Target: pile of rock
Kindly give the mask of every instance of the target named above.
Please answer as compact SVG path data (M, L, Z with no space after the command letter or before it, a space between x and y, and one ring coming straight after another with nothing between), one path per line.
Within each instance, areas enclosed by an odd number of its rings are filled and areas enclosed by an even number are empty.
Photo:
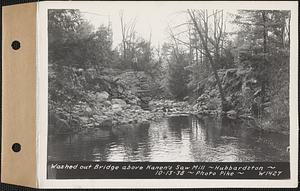
M152 112L144 110L138 104L139 100L135 97L130 97L126 99L113 98L106 92L98 92L90 96L90 104L81 102L77 105L72 113L79 115L80 122L82 127L100 127L98 128L107 127L111 127L116 125L125 124L143 124L148 123L151 119L151 121L159 119L164 116L164 112Z

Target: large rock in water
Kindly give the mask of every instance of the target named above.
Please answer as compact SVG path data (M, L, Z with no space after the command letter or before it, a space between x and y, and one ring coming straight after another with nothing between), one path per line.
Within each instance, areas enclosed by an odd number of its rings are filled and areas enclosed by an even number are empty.
M139 122L138 126L144 128L150 127L150 122L147 120L144 119L140 122Z
M121 107L125 107L127 104L124 100L120 99L112 99L111 103L114 105L120 105Z
M107 100L109 96L109 94L105 91L101 91L103 92L97 92L96 95L96 100L100 102L103 102Z
M101 124L101 126L105 128L109 128L113 126L113 123L111 119L108 119L104 120Z

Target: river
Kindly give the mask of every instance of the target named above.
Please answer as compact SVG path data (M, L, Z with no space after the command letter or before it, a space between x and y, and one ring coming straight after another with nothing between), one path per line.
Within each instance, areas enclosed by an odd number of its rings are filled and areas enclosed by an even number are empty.
M55 161L112 161L131 162L138 161L161 162L257 162L270 161L274 162L285 161L289 161L289 154L286 148L289 144L289 136L277 133L266 132L260 131L254 128L247 128L235 121L227 120L219 120L207 117L202 119L189 116L177 116L163 119L157 122L153 122L148 126L133 127L128 125L112 129L104 129L94 128L86 129L78 133L70 135L49 135L48 142L48 160Z

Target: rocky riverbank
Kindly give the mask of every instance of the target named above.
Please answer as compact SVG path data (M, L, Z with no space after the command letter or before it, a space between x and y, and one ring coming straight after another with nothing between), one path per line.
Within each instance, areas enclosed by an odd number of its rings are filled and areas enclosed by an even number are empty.
M101 92L91 96L93 104L89 104L85 102L81 102L75 105L70 113L66 112L61 108L59 108L55 111L50 112L49 116L49 127L60 129L58 132L65 132L65 129L69 129L73 131L72 129L85 128L107 128L123 124L131 124L136 125L143 124L147 124L151 121L153 121L163 117L166 114L162 111L156 111L146 110L141 108L141 101L138 97L133 97L128 100L121 99L115 98L110 98L110 95L106 92Z
M266 131L270 131L274 132L274 128L267 128L271 125L265 124L263 125L251 116L237 113L234 109L226 112L223 112L209 105L212 103L206 104L204 102L207 96L202 96L193 105L187 101L182 101L180 102L172 100L151 100L148 104L148 109L144 109L139 105L141 101L140 99L136 97L131 99L131 101L121 99L111 98L107 92L99 92L94 97L96 102L93 106L89 106L87 103L81 102L75 106L70 114L58 110L56 114L50 115L49 126L51 131L51 127L56 129L53 133L71 133L81 129L92 128L103 128L122 127L123 125L138 126L149 126L151 122L159 120L165 117L184 115L194 115L200 117L206 116L217 117L224 116L230 119L245 123L244 127L257 128ZM275 132L286 134L289 132L276 130Z
M249 93L249 84L253 83L247 75L247 72L233 69L220 74L224 88L226 97L230 107L225 110L227 111L222 113L219 92L216 86L214 78L210 77L205 83L199 84L198 91L199 95L193 98L189 97L183 101L167 100L164 96L161 100L158 93L154 92L160 90L156 83L152 82L149 76L142 72L115 72L116 74L106 77L100 89L106 89L106 91L86 91L84 94L84 99L75 103L70 103L68 110L61 105L51 104L49 116L49 128L51 132L65 133L72 132L85 128L109 128L125 124L136 125L149 125L151 121L155 121L164 117L179 115L196 115L200 117L206 115L217 117L225 116L233 120L245 121L249 126L267 130L280 132L287 131L287 128L275 127L273 122L271 125L269 116L272 110L270 104L264 107L265 115L255 117L256 112L255 108L255 104L259 97L259 89L255 88ZM94 78L102 82L103 79ZM241 83L230 83L236 81ZM264 118L264 121L258 119Z
M50 127L59 129L64 132L68 129L89 128L109 128L115 126L126 124L138 125L142 124L145 125L150 124L151 121L155 121L167 116L178 115L184 115L204 113L201 106L196 107L190 104L186 101L179 102L171 100L152 100L147 103L146 109L141 107L142 103L142 100L134 96L126 99L111 98L107 92L103 91L90 96L89 98L93 104L89 104L85 102L80 102L73 107L69 114L62 109L58 109L54 112L50 112L49 123ZM210 113L208 109L206 113Z

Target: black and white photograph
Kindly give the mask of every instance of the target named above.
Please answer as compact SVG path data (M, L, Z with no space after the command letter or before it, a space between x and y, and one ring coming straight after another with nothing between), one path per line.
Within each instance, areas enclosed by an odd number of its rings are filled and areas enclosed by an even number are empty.
M142 9L118 6L108 9L97 6L90 8L80 8L48 9L47 15L48 49L48 120L47 161L140 162L290 162L290 104L289 100L290 72L290 30L291 10L230 9L182 8L170 9L166 6L154 6Z

